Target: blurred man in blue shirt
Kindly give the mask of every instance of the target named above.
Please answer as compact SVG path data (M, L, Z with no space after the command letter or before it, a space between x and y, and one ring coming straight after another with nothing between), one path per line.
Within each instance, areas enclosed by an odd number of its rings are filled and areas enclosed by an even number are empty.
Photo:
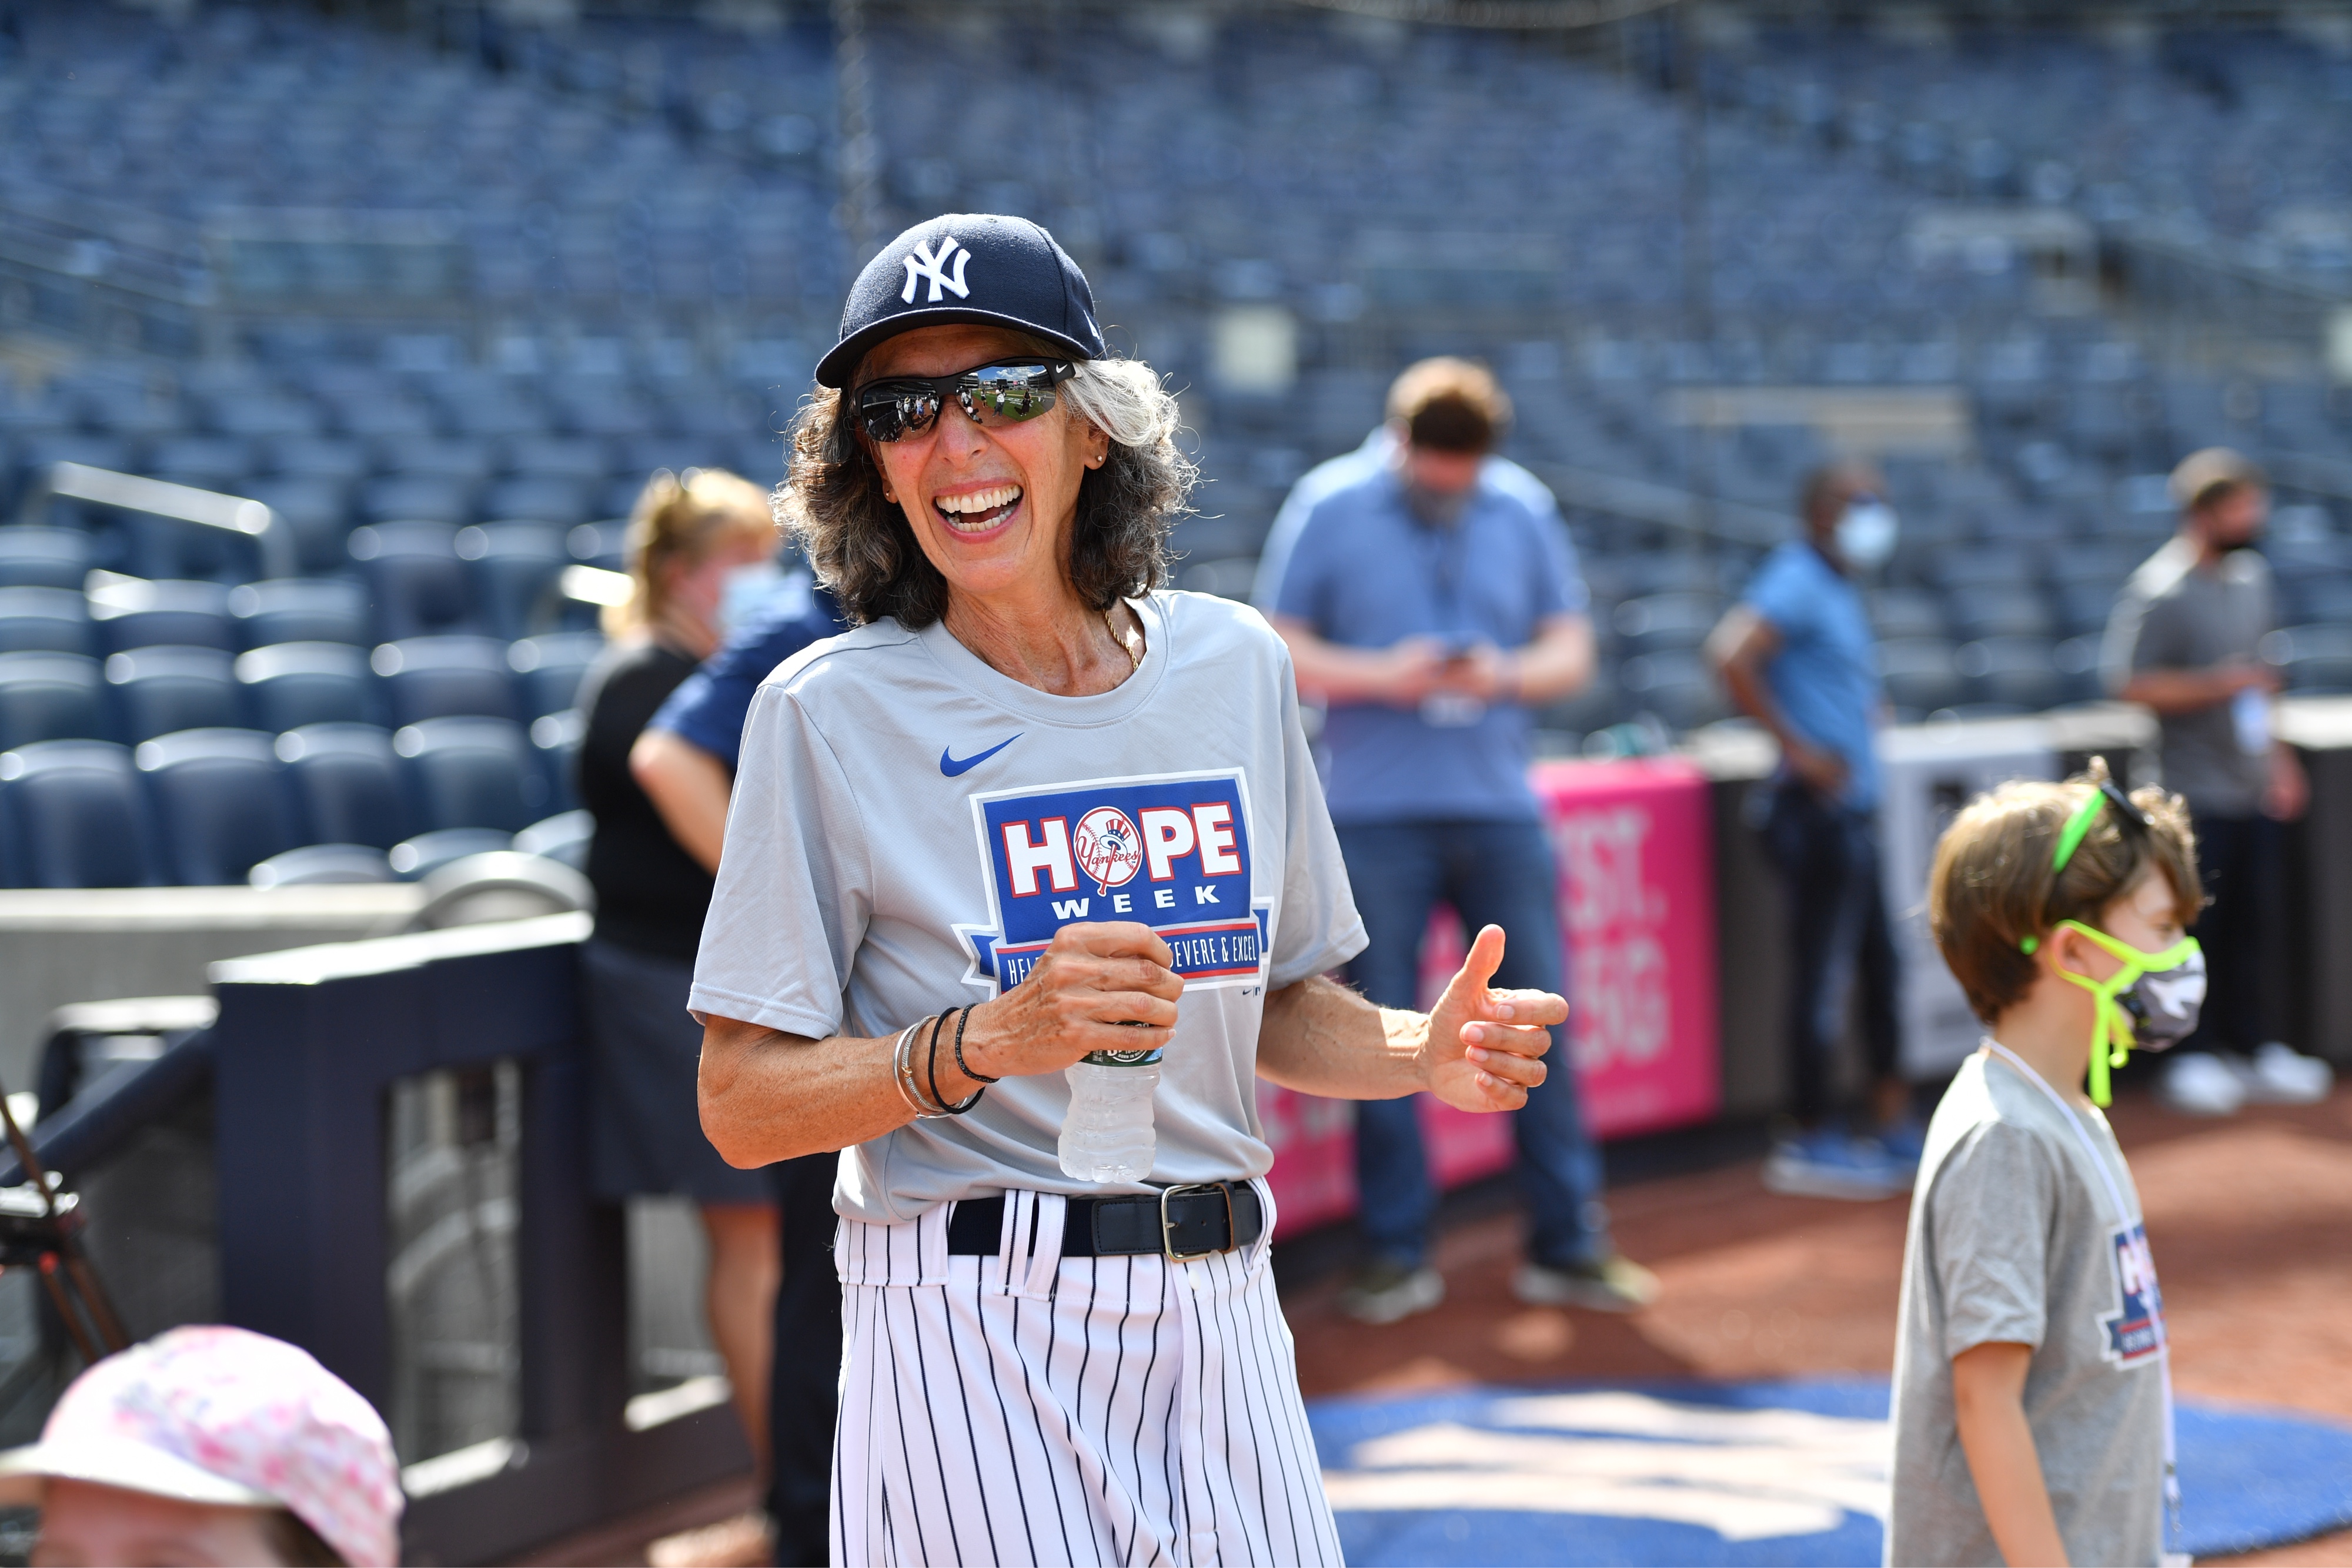
M1883 897L1876 828L1881 780L1874 743L1884 707L1872 628L1855 576L1884 565L1895 543L1895 519L1874 473L1855 465L1834 465L1809 476L1800 499L1808 537L1779 546L1759 568L1743 598L1711 635L1708 647L1738 706L1770 731L1780 746L1781 763L1768 786L1765 842L1784 880L1792 957L1789 1041L1797 1133L1778 1142L1763 1175L1774 1191L1868 1200L1902 1189L1917 1162L1919 1131L1906 1113L1907 1088L1897 1076L1896 960ZM1856 1136L1829 1121L1832 1065L1857 981L1880 1129L1877 1138Z
M1502 988L1563 989L1556 871L1528 776L1531 707L1570 695L1591 680L1594 653L1585 591L1552 497L1527 473L1489 455L1509 419L1509 402L1484 367L1451 359L1415 364L1391 388L1386 432L1300 480L1268 540L1255 598L1290 647L1302 692L1329 704L1323 738L1328 801L1370 945L1349 967L1349 980L1380 1006L1416 1006L1421 944L1435 904L1452 904L1472 933L1491 923L1514 933L1496 983ZM1582 1120L1574 1075L1563 1050L1514 1121L1531 1233L1517 1291L1527 1301L1629 1311L1654 1295L1654 1280L1615 1252L1608 1233L1599 1154ZM1365 1321L1390 1322L1438 1304L1444 1282L1427 1260L1435 1200L1412 1099L1358 1105L1356 1158L1362 1227L1373 1257L1340 1303Z

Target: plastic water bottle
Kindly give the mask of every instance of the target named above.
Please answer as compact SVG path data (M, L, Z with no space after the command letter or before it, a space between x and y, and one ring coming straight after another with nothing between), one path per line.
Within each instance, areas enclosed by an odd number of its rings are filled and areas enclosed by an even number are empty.
M1058 1142L1060 1167L1073 1179L1099 1182L1142 1180L1150 1173L1156 1153L1152 1102L1160 1073L1160 1051L1095 1052L1065 1070L1072 1096Z

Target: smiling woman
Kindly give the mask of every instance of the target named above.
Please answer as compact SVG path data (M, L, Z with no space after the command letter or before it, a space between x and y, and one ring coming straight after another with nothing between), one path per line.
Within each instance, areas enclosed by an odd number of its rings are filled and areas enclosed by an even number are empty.
M1514 1110L1541 1080L1559 997L1490 989L1504 935L1489 926L1433 1015L1379 1009L1321 978L1365 942L1303 730L1286 645L1245 606L1163 589L1166 537L1193 478L1174 444L1175 405L1147 365L1108 359L1084 275L1044 230L1016 218L958 214L917 226L884 248L860 275L799 426L780 510L856 628L782 664L754 698L690 1005L706 1024L698 1086L704 1131L729 1162L745 1166L837 1148L845 1360L833 1478L835 1562L1339 1561L1267 1261L1274 1218L1254 1080L1328 1095L1391 1099L1425 1089L1466 1110ZM1060 1155L1064 1124L1100 1144L1092 1161ZM1149 1110L1150 1132L1115 1124L1118 1106Z

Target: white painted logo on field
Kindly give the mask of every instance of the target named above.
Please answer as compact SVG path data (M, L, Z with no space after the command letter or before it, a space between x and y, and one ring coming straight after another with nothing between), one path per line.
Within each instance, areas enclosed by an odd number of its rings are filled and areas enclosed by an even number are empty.
M940 236L934 250L918 243L904 262L908 276L901 294L902 302L914 303L919 284L928 278L929 288L926 303L940 303L944 287L961 298L969 296L964 272L972 254L951 236ZM951 261L953 269L950 277L946 269Z
M1887 1423L1784 1409L1742 1409L1675 1403L1632 1392L1601 1392L1504 1399L1486 1408L1486 1427L1443 1420L1356 1444L1346 1467L1326 1469L1324 1479L1332 1506L1339 1511L1482 1511L1572 1514L1659 1520L1711 1529L1727 1541L1805 1536L1838 1530L1848 1513L1886 1519L1892 1438Z

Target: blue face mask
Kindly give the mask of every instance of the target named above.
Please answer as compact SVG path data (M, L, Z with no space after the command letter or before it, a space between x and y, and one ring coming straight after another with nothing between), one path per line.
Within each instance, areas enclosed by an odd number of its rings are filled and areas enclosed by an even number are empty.
M723 581L716 615L718 628L722 635L730 633L753 620L783 591L785 579L780 567L772 559L751 563L730 570Z
M1899 525L1895 511L1874 496L1857 496L1841 515L1835 528L1835 541L1841 558L1851 567L1859 571L1874 571L1889 560L1898 538Z

